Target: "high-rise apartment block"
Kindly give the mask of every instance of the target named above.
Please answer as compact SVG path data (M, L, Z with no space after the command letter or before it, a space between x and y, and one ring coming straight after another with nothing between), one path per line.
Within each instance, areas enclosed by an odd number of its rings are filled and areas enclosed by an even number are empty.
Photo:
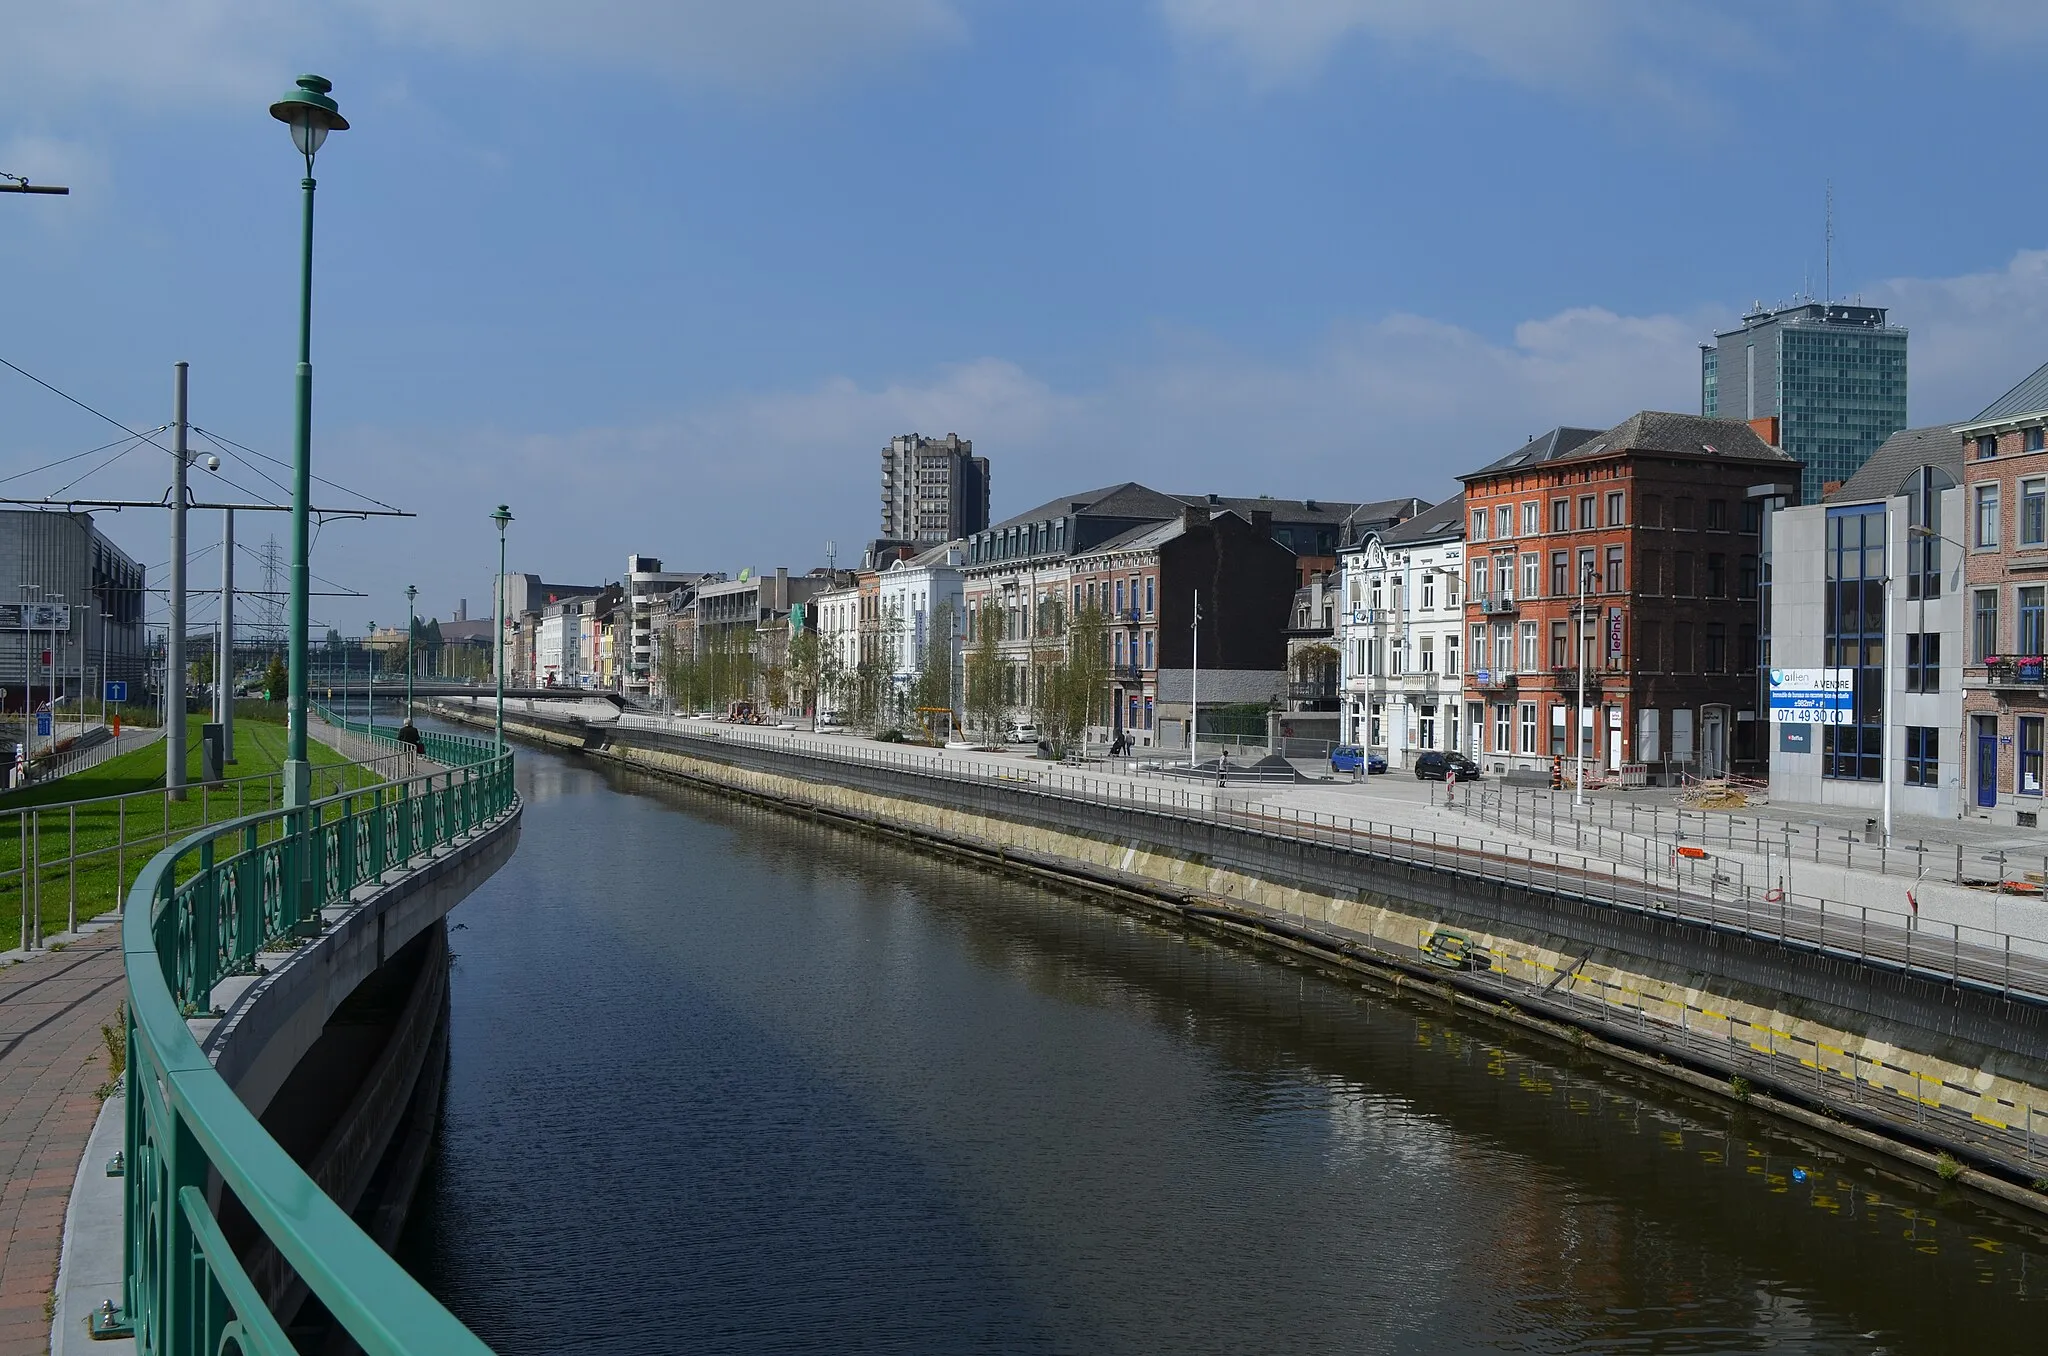
M893 438L882 452L882 539L925 545L946 542L984 530L989 522L990 480L988 459L972 455L972 442L949 432L942 440L911 433Z
M1760 306L1744 317L1739 328L1716 335L1715 344L1701 346L1701 414L1748 421L1774 417L1778 422L1777 445L1803 465L1802 502L1819 502L1824 484L1846 482L1891 434L1907 426L1907 330L1888 324L1886 308L1834 303L1809 302L1774 310Z

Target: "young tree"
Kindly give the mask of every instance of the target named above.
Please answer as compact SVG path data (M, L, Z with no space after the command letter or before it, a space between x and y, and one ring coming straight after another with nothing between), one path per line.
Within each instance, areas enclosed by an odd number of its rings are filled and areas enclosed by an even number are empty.
M267 699L272 702L281 702L288 698L289 676L283 658L273 655L264 675L264 688Z
M928 618L924 640L918 659L917 675L912 691L912 704L919 709L955 711L953 648L953 610L949 601L933 609Z
M788 680L798 713L813 712L822 681L825 649L817 631L805 629L794 634L789 642L787 664Z
M1003 609L991 598L986 598L974 614L974 643L965 660L967 719L980 736L985 747L1000 743L1007 732L1007 714L1003 688L1006 667L1000 648L1004 627Z
M1101 723L1102 703L1111 676L1107 617L1099 607L1089 604L1076 613L1068 630L1060 699L1063 704L1063 724L1072 742L1085 743L1088 728Z

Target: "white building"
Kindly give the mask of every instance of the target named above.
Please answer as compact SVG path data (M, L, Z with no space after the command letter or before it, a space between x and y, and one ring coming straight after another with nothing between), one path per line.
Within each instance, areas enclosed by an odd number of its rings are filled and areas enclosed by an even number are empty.
M655 631L658 614L667 607L667 598L678 587L692 585L716 577L700 572L664 572L659 558L636 554L629 555L623 585L631 638L623 657L624 687L627 692L647 693L652 690L654 666L658 658Z
M821 591L809 605L815 609L824 667L836 685L843 685L854 673L859 663L861 590L857 582ZM825 710L834 709L834 694L828 693L822 704Z
M1457 749L1462 726L1464 501L1461 494L1396 527L1371 535L1341 556L1344 595L1337 635L1342 665L1342 738L1385 754L1390 769L1409 767L1419 751Z
M944 627L943 647L955 669L954 693L958 693L957 669L964 633L964 541L951 541L931 548L916 556L894 562L879 575L879 608L882 634L890 638L889 665L892 701L907 701L907 695L919 676L928 641L938 645L935 628Z
M1962 667L1968 660L1962 550L1966 524L1963 438L1948 425L1895 432L1849 481L1819 504L1784 509L1767 516L1765 595L1769 621L1766 666L1774 675L1833 669L1851 672L1860 696L1840 727L1776 720L1768 727L1772 802L1846 806L1879 813L1889 780L1894 813L1955 818L1963 812L1964 730ZM1886 693L1880 721L1864 732L1860 716L1871 708L1861 694L1875 681ZM1865 596L1879 598L1889 591L1888 617L1861 611Z

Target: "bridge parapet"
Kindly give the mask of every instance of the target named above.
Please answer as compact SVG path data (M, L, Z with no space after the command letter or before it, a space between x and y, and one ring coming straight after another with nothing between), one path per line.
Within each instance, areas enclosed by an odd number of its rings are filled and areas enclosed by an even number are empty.
M504 754L318 801L304 808L251 815L205 829L158 853L136 880L124 904L122 941L129 996L124 1193L124 1295L115 1326L130 1328L144 1356L197 1356L225 1351L286 1356L295 1350L219 1227L213 1185L233 1195L271 1246L370 1356L487 1352L487 1348L366 1235L268 1133L213 1067L186 1022L209 1012L218 981L253 969L258 951L320 932L323 910L490 842L490 831L518 812L511 755Z

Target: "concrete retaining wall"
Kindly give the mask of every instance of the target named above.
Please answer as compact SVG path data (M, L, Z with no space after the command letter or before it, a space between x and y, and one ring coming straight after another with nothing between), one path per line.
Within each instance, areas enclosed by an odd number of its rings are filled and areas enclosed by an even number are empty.
M1262 933L1336 958L1416 976L1482 1004L1593 1033L1615 1046L1710 1075L1711 1086L1726 1093L1735 1074L1772 1096L1771 1105L1855 1137L1853 1125L1883 1133L1885 1148L1931 1166L1937 1149L2004 1179L1964 1170L1977 1184L2040 1209L2048 1200L2014 1184L2048 1175L2048 1009L1700 926L1373 854L1352 846L1309 842L1139 807L1070 800L1022 785L946 780L789 749L508 716L508 730L526 738L1145 897L1200 923ZM1419 943L1446 925L1486 945L1495 963L1489 973L1447 972L1424 963Z

